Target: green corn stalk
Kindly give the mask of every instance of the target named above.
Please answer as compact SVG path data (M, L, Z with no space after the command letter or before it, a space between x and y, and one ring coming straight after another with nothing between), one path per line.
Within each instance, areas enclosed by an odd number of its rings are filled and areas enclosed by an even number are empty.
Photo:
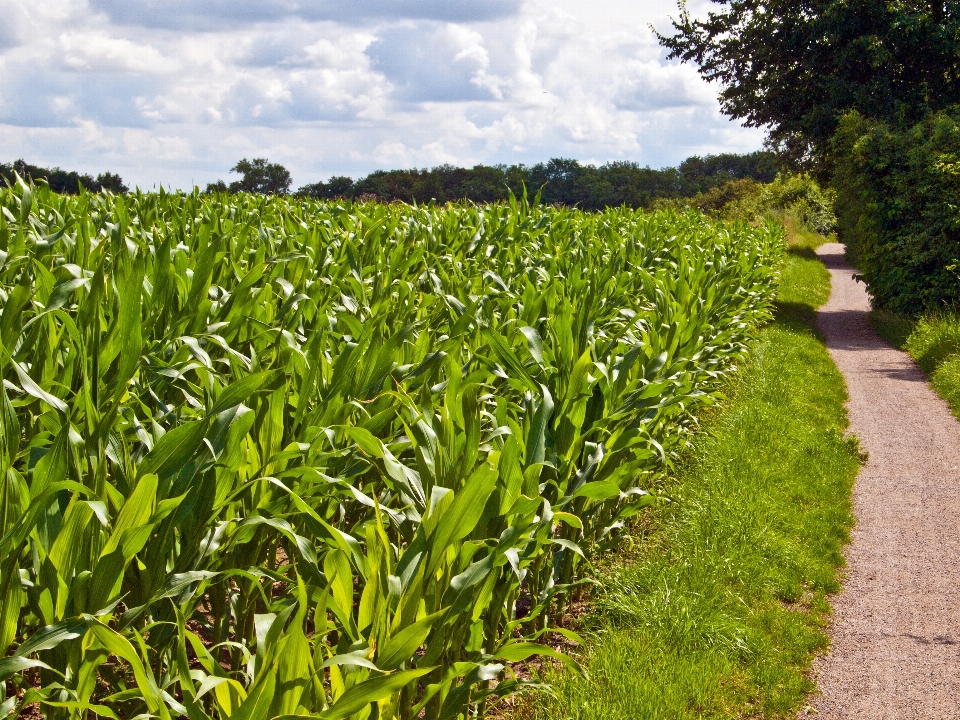
M38 702L49 718L158 716L191 718L452 718L481 717L486 699L524 689L510 665L540 654L576 665L544 641L549 632L577 638L556 624L573 592L591 577L590 560L618 543L633 516L655 500L659 480L696 432L696 410L713 401L770 312L784 240L775 226L717 225L696 214L645 214L621 208L592 215L512 198L506 205L425 207L165 193L63 197L23 183L0 191L0 610L0 676L22 691L0 700L4 713Z

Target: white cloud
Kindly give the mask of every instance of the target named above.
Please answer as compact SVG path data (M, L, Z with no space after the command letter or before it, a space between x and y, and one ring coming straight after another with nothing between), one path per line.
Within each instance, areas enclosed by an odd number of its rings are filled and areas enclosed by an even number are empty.
M195 157L189 139L178 136L165 136L141 130L127 130L123 136L123 150L133 156L149 158L159 161L189 161Z
M350 3L317 3L312 0L62 0L55 2L0 1L0 161L17 158L92 172L113 170L141 186L199 184L224 176L239 157L263 156L288 165L298 185L336 174L360 175L381 168L455 164L537 162L560 156L592 161L631 160L656 167L676 163L690 154L757 149L763 133L744 129L720 115L714 92L691 67L668 63L646 23L667 28L666 14L675 11L673 0L596 0L588 5L576 0L360 0ZM691 10L700 12L710 2L691 0Z
M178 70L178 64L171 58L165 57L155 48L149 45L141 45L123 38L112 37L102 32L64 32L59 37L59 48L63 62L69 69L90 72L124 72L162 74Z

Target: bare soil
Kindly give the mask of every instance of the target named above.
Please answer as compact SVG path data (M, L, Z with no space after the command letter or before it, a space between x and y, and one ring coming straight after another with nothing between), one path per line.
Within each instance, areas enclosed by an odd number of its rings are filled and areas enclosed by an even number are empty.
M857 481L854 496L857 524L846 553L847 569L843 590L834 600L831 650L813 666L820 692L800 716L817 714L818 718L896 720L960 718L960 425L907 354L886 345L868 326L869 300L864 286L853 279L854 270L844 261L844 246L830 242L817 251L832 275L832 296L819 312L818 322L832 357L847 380L851 429L870 456Z

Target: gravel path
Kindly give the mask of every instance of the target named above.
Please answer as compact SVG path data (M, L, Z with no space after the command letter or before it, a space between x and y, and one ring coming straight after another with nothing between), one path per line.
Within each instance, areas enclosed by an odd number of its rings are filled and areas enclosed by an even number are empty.
M857 524L846 555L848 566L843 592L835 598L830 654L815 663L814 670L821 693L810 702L820 718L920 719L947 720L960 717L960 469L960 425L906 353L893 349L874 334L868 324L869 303L863 284L856 283L843 257L844 246L830 242L817 251L832 275L832 295L817 317L831 355L847 380L851 426L870 458L858 477L854 493Z

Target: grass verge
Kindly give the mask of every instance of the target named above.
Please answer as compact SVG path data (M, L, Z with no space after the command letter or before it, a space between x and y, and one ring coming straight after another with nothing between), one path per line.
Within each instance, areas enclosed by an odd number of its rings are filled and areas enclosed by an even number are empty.
M892 345L909 353L924 373L928 375L932 387L949 405L954 415L960 418L960 315L953 313L936 313L917 318L908 317L884 310L876 310L870 313L870 322L875 332Z
M826 595L837 591L842 548L852 524L850 493L859 464L856 443L844 439L846 386L815 330L815 310L829 295L829 275L813 256L814 238L800 238L790 247L776 320L765 329L723 407L704 419L705 435L664 491L673 501L645 517L638 539L601 570L602 583L582 624L588 645L582 658L589 681L556 669L549 672L558 696L528 695L517 715L539 720L649 718L793 717L813 685L807 674L812 658L829 642L823 630L829 611Z

